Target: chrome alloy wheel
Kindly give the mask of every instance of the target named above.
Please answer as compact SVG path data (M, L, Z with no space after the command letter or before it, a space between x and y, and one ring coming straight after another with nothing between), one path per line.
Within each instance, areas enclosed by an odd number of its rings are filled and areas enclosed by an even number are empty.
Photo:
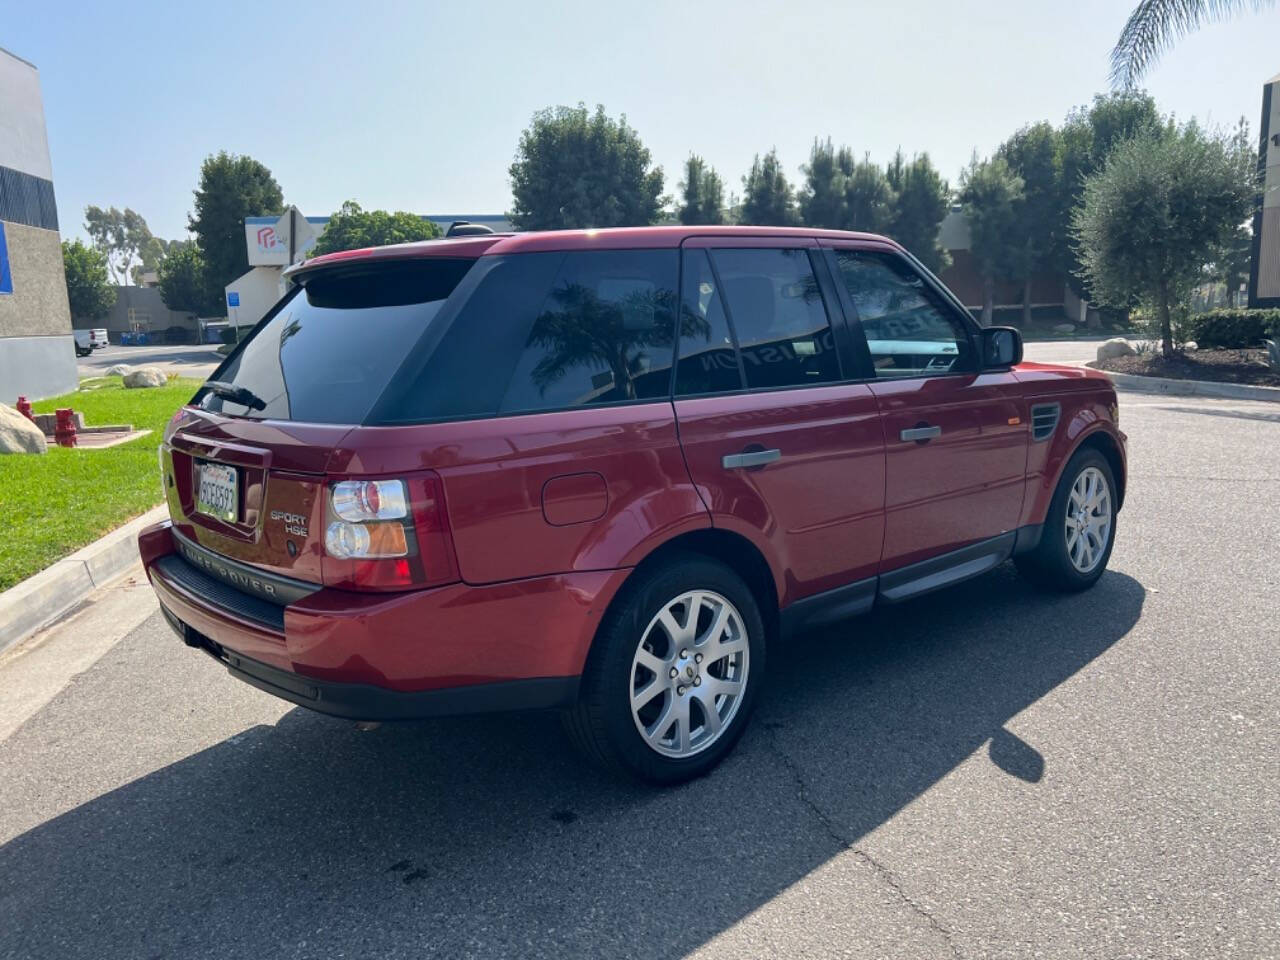
M1105 554L1112 527L1112 508L1109 486L1101 470L1091 466L1082 471L1076 479L1069 494L1065 515L1066 546L1069 558L1075 569L1083 575L1092 572Z
M742 701L749 667L749 646L743 619L734 605L722 595L709 591L688 591L666 602L645 628L633 659L630 678L631 711L637 728L650 749L667 757L688 758L712 746L730 726Z

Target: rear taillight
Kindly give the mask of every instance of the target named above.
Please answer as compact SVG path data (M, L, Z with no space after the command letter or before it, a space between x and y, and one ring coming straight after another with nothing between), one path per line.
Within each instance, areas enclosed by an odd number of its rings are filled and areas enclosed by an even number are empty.
M449 583L459 579L439 475L432 472L421 472L394 479L345 479L327 484L323 571L324 584L348 589L401 590Z

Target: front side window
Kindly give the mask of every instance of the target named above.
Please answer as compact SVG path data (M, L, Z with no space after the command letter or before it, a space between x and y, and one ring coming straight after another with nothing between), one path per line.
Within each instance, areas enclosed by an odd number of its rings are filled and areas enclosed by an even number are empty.
M499 407L499 413L553 409L669 397L676 301L677 250L639 250L567 253L535 316Z
M869 251L839 250L836 254L840 276L849 293L866 339L877 378L902 378L937 375L971 370L973 365L967 332L959 319L905 260L893 254Z
M736 337L747 385L751 389L798 387L840 381L841 375L838 355L827 313L807 249L732 248L715 250L711 253L731 324Z

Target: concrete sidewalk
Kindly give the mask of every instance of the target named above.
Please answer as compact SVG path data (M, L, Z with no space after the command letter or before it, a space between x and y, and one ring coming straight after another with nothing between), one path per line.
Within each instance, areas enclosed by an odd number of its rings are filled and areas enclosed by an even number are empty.
M138 559L137 535L142 528L168 517L167 505L162 504L0 594L0 653L62 616L82 602L87 595L128 571Z

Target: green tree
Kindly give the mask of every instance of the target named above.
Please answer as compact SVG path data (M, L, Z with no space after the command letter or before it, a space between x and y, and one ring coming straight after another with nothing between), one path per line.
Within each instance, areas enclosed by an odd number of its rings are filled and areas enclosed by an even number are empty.
M888 232L896 207L897 197L883 170L867 156L854 166L844 177L844 229L876 233Z
M651 166L651 154L624 116L615 121L598 105L593 114L580 102L577 107L558 106L537 112L521 135L516 156L509 169L513 193L513 208L507 217L520 229L544 229L646 225L658 222L667 199L662 194L664 178L661 166Z
M128 207L122 211L114 207L104 208L90 205L85 208L85 228L95 248L105 256L109 273L115 284L126 285L129 281L133 264L153 238L143 217Z
M219 291L249 269L244 230L245 217L281 214L284 208L282 190L267 167L251 157L231 154L224 151L207 157L202 165L199 185L194 193L194 213L189 216L189 229L195 236L208 277L207 288Z
M364 211L355 200L348 200L330 218L328 224L308 255L313 256L339 251L433 239L442 235L439 227L433 222L415 214L401 211L392 213L384 210Z
M74 321L96 321L107 314L116 300L117 292L109 281L107 256L95 247L86 246L79 239L72 241L63 241L62 246L66 284L71 315Z
M140 262L132 268L131 275L135 284L141 283L141 279L144 274L154 272L158 274L160 265L166 256L176 252L193 241L177 239L169 241L151 235L139 250Z
M1089 146L1091 170L1101 169L1113 149L1119 144L1132 138L1142 131L1162 127L1163 122L1153 97L1144 91L1128 90L1114 93L1096 95L1087 111L1081 110L1090 128Z
M159 287L162 298L170 309L202 316L220 316L226 313L223 297L224 285L214 285L210 280L210 274L199 246L187 242L165 257L159 266Z
M1015 208L1017 241L1021 248L1015 260L1018 275L1023 284L1023 326L1031 321L1032 282L1035 273L1052 268L1055 262L1056 245L1068 239L1055 236L1055 228L1061 228L1058 206L1063 200L1061 155L1057 132L1050 123L1042 122L1022 128L997 149L997 155L1005 160L1010 170L1023 180L1023 197Z
M843 146L838 152L829 137L825 142L815 138L811 150L809 162L801 167L806 179L798 195L799 217L804 224L813 227L840 229L846 224L845 178L853 171L852 152Z
M1111 55L1111 77L1113 85L1119 88L1131 88L1174 42L1206 23L1226 19L1235 14L1250 9L1257 11L1274 4L1275 0L1140 0L1125 25Z
M751 169L743 179L744 190L739 222L750 225L795 225L798 221L792 188L783 170L775 149L771 149L762 159L758 154L754 157Z
M1173 354L1172 315L1203 275L1205 267L1231 238L1251 210L1257 181L1256 157L1236 139L1210 135L1193 123L1164 130L1147 129L1115 148L1103 169L1086 181L1082 204L1074 213L1073 224L1083 270L1091 287L1104 303L1126 307L1137 299L1150 306L1158 317L1163 355Z
M1226 242L1219 247L1213 257L1209 267L1209 275L1214 281L1223 283L1226 289L1229 306L1239 306L1240 288L1249 275L1252 255L1253 237L1252 230L1248 225L1240 224L1232 233Z
M679 184L682 200L676 215L680 222L687 225L712 224L723 224L726 219L723 185L720 175L699 156L691 154L685 164L684 178Z
M886 177L896 196L896 202L887 233L907 249L932 271L938 273L950 264L950 256L940 243L939 229L950 208L950 188L932 164L928 153L916 154L908 163L900 149L886 169Z
M1058 162L1060 168L1059 197L1054 206L1053 251L1049 259L1052 268L1066 274L1078 292L1092 300L1072 236L1072 213L1080 204L1085 180L1104 166L1113 148L1144 130L1164 129L1154 98L1142 91L1124 91L1117 93L1096 95L1091 104L1074 109L1057 132Z
M996 156L981 162L974 158L961 176L960 200L971 235L970 250L977 262L983 283L982 324L990 325L993 313L995 284L998 280L1016 276L1020 268L1021 246L1017 237L1017 210L1023 199L1023 182L1009 167L1003 157Z

